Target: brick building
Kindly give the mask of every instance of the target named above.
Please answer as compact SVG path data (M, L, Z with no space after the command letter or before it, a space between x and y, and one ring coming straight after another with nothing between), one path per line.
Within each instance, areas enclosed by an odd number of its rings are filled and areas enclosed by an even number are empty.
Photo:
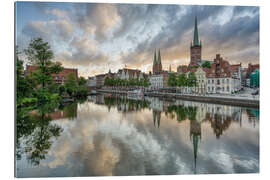
M194 32L193 42L191 42L190 49L190 62L189 66L194 66L199 65L197 64L201 62L201 54L202 46L201 41L199 42L198 30L197 25L197 17L195 17L195 21Z
M240 90L241 88L241 73L242 72L238 73L240 66L236 66L230 65L230 63L222 58L219 53L217 54L213 64L212 64L210 69L207 69L206 73L207 83L207 93L215 93L230 94Z
M78 69L68 68L64 68L62 71L57 74L52 74L52 77L55 83L62 84L64 84L67 79L67 78L69 74L73 74L77 80L78 78ZM31 72L37 72L38 70L37 71L37 66L27 65L26 68L26 76L30 75Z

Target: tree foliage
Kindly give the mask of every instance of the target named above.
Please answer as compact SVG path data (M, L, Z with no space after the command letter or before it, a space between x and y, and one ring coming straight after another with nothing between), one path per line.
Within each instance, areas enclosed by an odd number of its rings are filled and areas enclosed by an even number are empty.
M33 38L29 44L28 48L24 50L24 52L27 58L31 64L37 66L36 71L31 74L33 79L38 83L36 84L40 84L43 89L47 87L52 84L52 73L56 74L62 71L64 69L63 68L60 63L54 63L51 61L53 57L53 53L50 46L48 42L44 42L43 39L39 38Z
M211 68L211 65L209 61L205 61L202 65L202 67L207 68Z
M115 78L111 78L107 76L104 81L104 85L107 86L125 86L129 87L140 86L148 87L150 84L149 80L148 78L144 78L140 79L139 78L131 79L125 79Z

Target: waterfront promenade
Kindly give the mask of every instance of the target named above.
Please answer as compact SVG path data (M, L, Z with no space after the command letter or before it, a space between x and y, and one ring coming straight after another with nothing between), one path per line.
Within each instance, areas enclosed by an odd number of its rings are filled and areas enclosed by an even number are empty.
M239 94L232 95L212 94L203 95L195 94L183 94L177 93L157 92L145 92L146 97L147 96L156 97L170 99L181 99L191 101L195 101L211 103L227 105L248 107L259 108L259 95L252 96L252 95L247 94L243 94L239 95ZM100 93L104 93L121 94L126 95L128 91L114 90L109 90L101 89L96 92Z

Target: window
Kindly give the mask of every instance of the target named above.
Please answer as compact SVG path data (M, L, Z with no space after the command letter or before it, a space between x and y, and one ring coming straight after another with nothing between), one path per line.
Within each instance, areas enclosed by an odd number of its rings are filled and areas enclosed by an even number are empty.
M213 85L214 83L214 78L212 81Z
M227 90L229 93L229 86L227 86Z
M222 79L222 83L224 83L224 79Z
M229 79L227 79L227 83L229 83Z
M55 76L55 79L58 80L58 76Z
M65 80L65 78L66 77L62 76L62 80Z
M210 84L210 80L208 80L209 85Z

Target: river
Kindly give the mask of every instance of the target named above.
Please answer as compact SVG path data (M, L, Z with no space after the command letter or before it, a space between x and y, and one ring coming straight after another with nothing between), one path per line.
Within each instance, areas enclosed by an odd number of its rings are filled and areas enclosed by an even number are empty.
M16 157L16 177L54 177L77 176L148 175L203 174L236 173L259 173L259 109L203 103L179 100L165 100L147 97L143 100L135 99L129 99L125 97L106 97L102 95L90 96L85 100L55 107L51 105L33 108L22 108L17 110Z

